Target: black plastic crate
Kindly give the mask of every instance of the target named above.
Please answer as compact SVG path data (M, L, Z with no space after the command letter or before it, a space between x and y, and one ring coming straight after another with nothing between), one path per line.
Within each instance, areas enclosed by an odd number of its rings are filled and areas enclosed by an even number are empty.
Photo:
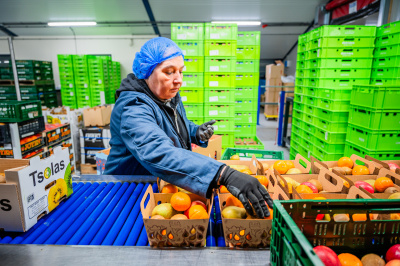
M43 132L45 129L45 122L44 117L39 117L30 120L18 123L19 133L21 138L22 138L39 133Z

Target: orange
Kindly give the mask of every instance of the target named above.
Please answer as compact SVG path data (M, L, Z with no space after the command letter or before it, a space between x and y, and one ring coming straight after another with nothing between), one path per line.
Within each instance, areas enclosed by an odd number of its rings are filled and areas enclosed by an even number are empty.
M263 218L265 219L272 220L273 218L273 209L271 209L267 204L268 209L270 213L270 216L268 217Z
M225 186L221 185L220 188L220 193L229 193L229 192Z
M269 182L267 177L262 175L255 175L257 176L253 176L257 179L258 179L259 182L266 187L268 187Z
M289 169L288 166L285 161L279 160L280 161L276 161L273 165L273 169L275 169L281 174L285 174L288 170Z
M180 211L186 211L191 205L191 200L189 196L185 193L181 192L178 192L173 194L170 200L171 205L175 210Z
M338 256L340 262L342 266L363 266L363 265L360 259L353 255L349 253L343 253Z
M226 202L226 206L234 206L244 208L243 204L238 199L232 195L231 195L227 198Z
M346 167L353 168L354 164L352 160L348 157L343 157L338 160L338 166L341 167Z
M386 177L381 177L377 179L376 178L375 185L375 189L379 192L384 192L387 188L395 186L392 180L390 178Z
M350 188L350 186L349 182L342 178L343 182L343 185L348 188Z
M369 170L366 166L360 165L358 165L353 168L352 173L354 175L369 175L370 173L369 174Z
M252 174L251 170L247 169L243 169L245 170L240 171L245 174L252 175Z
M365 214L354 214L352 215L353 221L366 221L367 219L367 215ZM374 216L373 214L369 214L370 220L374 220Z
M305 185L299 185L296 189L297 192L300 193L313 193L312 189L309 187Z
M201 205L194 205L190 207L189 212L189 219L207 219L209 218L208 214L205 210Z
M165 185L162 189L161 193L174 193L178 192L178 188L176 186L171 184L166 184L168 185Z
M293 162L291 161L285 161L286 165L288 166L288 170L292 168L295 168L295 166Z

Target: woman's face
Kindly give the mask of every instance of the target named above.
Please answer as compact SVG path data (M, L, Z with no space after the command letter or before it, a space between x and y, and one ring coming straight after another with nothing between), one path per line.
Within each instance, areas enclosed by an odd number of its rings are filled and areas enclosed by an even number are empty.
M146 81L150 89L157 98L161 100L166 100L175 97L180 88L182 84L182 73L184 66L184 61L182 56L178 56L168 60L164 61L155 68L150 76Z

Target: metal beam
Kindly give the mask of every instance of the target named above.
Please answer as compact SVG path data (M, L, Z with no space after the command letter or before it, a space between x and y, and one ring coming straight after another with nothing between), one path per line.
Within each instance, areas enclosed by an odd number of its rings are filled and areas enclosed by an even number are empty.
M18 35L6 28L2 25L0 25L0 30L2 31L6 34L11 37L17 37Z
M393 0L380 0L379 14L377 24L378 27L382 25L386 24L390 22L389 17L390 19L390 8L392 1Z
M12 66L14 79L15 87L17 98L18 101L21 101L21 97L20 93L18 76L17 72L15 56L14 51L13 42L12 37L8 37L9 50L10 52ZM18 157L13 157L16 158Z
M157 23L155 20L150 4L148 0L142 0L142 1L144 5L149 18L152 24L152 26L154 30L155 34L158 34L156 35L161 36L160 32L158 28Z
M284 61L286 58L293 50L297 45L298 44L298 40L296 40L296 42L294 44L285 55L281 60L282 61ZM314 19L313 19L307 28L303 33L303 34L307 32L313 27L314 23Z

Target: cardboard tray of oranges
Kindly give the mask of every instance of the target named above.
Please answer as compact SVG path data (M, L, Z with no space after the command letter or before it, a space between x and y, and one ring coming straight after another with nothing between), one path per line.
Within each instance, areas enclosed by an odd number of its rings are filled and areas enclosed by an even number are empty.
M312 166L310 160L309 162L306 158L299 154L297 154L295 158L295 160L259 160L262 166L263 172L266 175L268 171L272 173L274 169L277 169L280 174L309 174Z
M176 192L178 193L154 193L150 185L144 195L140 204L144 224L150 245L154 247L201 247L205 245L209 219L212 209L212 203L213 195L210 200L192 193Z

